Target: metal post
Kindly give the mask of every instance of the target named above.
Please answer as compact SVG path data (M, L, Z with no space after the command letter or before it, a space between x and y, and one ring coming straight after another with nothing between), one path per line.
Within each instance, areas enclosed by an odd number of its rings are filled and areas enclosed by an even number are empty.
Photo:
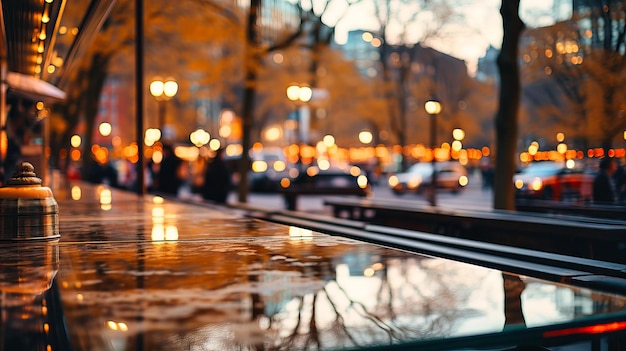
M144 11L143 0L135 0L135 6L136 44L135 48L136 84L136 139L138 150L138 161L136 166L137 178L137 193L140 195L145 195L146 189L144 175L145 170L144 157L144 142L143 137L144 125L143 121L144 109L144 25Z
M158 99L157 101L158 105L158 119L159 117L158 125L159 130L160 128L162 138L164 138L164 131L166 120L166 101L162 99Z
M435 99L427 100L424 106L426 111L430 116L430 139L432 154L431 164L432 170L431 181L431 185L429 201L431 206L436 206L437 177L436 162L436 157L435 152L437 145L436 146L437 120L437 116L441 111L441 103Z
M436 206L437 177L436 166L436 159L435 155L436 143L437 116L438 114L430 114L430 135L432 151L432 158L431 163L432 167L431 186L431 192L429 201L431 206Z
M301 113L300 108L296 103L296 107L295 112L296 112L295 119L296 117L295 139L295 143L298 147L298 151L299 153L297 161L297 165L296 165L299 172L302 172L303 168L302 158L302 153L301 146L302 148L301 135Z

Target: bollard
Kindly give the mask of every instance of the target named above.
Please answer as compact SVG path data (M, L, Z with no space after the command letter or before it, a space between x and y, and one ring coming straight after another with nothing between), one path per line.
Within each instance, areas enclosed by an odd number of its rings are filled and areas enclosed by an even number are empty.
M42 180L36 176L33 165L27 162L23 162L17 166L14 174L7 182L5 187L0 188L0 241L13 241L50 240L59 238L58 204L54 198L50 188L42 186Z

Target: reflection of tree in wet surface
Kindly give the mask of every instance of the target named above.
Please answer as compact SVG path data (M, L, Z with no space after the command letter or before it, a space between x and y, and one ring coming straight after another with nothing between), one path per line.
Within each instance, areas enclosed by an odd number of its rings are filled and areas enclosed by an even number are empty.
M366 346L396 344L405 341L444 337L450 333L459 317L473 313L461 307L474 280L458 280L459 276L451 271L450 262L412 256L395 256L384 250L363 255L369 260L349 273L341 271L342 259L354 253L349 250L349 246L339 245L321 248L302 245L290 257L257 249L257 254L245 257L247 266L254 267L248 271L250 295L249 311L242 311L242 316L248 316L248 322L240 320L234 323L231 331L219 324L214 324L161 341L161 349L175 349L184 345L184 349L204 350L214 349L215 343L207 346L206 337L219 338L224 350L303 350L357 348ZM233 289L233 285L226 284L219 289ZM224 333L232 335L224 338Z
M277 349L317 349L326 347L360 347L368 345L384 345L419 339L438 338L446 336L453 329L458 318L473 312L464 310L460 307L467 297L467 286L449 277L450 273L443 263L435 264L435 260L415 258L384 256L367 268L378 267L374 275L363 279L375 280L378 287L367 296L356 296L355 291L349 286L349 281L339 278L329 282L319 291L306 296L299 296L297 306L289 314L281 313L271 316L272 329L281 335L279 344L273 345ZM321 274L327 273L335 268L326 263L312 267Z
M251 236L244 240L182 241L150 243L140 239L135 242L115 243L97 242L63 246L63 261L73 269L59 271L65 316L68 323L73 345L81 345L75 350L101 350L112 333L124 341L127 350L292 350L358 348L365 346L394 344L410 341L458 336L475 317L485 317L481 305L474 304L477 296L499 307L503 289L512 303L495 312L518 314L522 321L520 296L533 291L534 283L504 280L504 287L483 282L498 276L498 272L449 260L431 258L325 236L298 240L267 237L255 238ZM108 321L123 322L127 329L121 333L107 329ZM590 304L603 302L597 297L580 295ZM538 298L554 296L535 288ZM564 300L563 310L573 304Z
M521 325L525 325L526 324L522 308L521 296L525 288L525 283L517 276L511 275L506 273L502 273L505 302L504 306L505 310L505 322L504 327L505 329L512 326Z

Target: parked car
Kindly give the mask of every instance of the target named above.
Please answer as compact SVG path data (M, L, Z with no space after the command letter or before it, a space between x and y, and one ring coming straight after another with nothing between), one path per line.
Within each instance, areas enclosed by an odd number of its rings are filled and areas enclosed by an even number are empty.
M367 177L364 173L334 167L324 170L315 166L307 167L306 172L301 172L297 177L292 179L284 178L282 185L282 192L294 192L302 194L349 194L367 196L370 191L370 186Z
M288 175L288 164L285 156L281 148L266 148L261 151L251 153L251 172L249 176L250 187L250 191L255 192L277 192L280 188L280 181Z
M521 169L518 173L514 175L513 181L516 199L538 199L558 201L577 201L583 198L585 186L590 184L593 179L593 174L585 171L583 167L578 166L574 163L570 162L569 166L564 162L543 161L531 164Z
M432 165L429 161L428 163L418 163L413 165L405 172L394 174L389 177L388 183L395 195L402 195L406 193L420 193L431 186L433 169ZM453 192L457 192L464 188L468 183L468 173L465 167L458 162L454 161L446 161L444 162L436 162L435 167L437 172L436 183L438 189L447 189Z
M316 166L311 166L294 178L284 178L281 181L281 191L285 200L287 209L295 210L297 198L302 195L352 195L364 197L369 195L371 191L371 186L368 181L367 176L358 167L354 166L349 169L335 168L321 169Z

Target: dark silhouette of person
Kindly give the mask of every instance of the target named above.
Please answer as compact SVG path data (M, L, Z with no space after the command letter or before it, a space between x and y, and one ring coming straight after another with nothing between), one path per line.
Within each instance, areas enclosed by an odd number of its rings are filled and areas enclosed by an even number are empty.
M106 161L102 162L98 161L94 161L88 175L88 181L92 183L99 184L107 184L113 187L118 187L118 173L116 169L112 166L110 162Z
M616 161L617 165L617 169L613 176L615 183L616 192L617 200L622 205L626 199L626 172L624 164Z
M598 174L595 177L593 183L593 203L598 204L616 204L617 195L613 176L617 169L617 165L614 159L607 157L600 159Z
M12 176L12 173L17 165L19 160L21 157L21 147L17 141L14 138L10 137L8 139L7 152L4 159L2 163L2 174L0 178L0 182L4 185L8 179Z
M22 147L30 131L33 131L37 123L36 113L34 109L35 103L31 100L15 96L7 97L7 119L5 129L7 141L6 152L3 159L0 158L1 173L2 173L0 181L3 185L10 178L11 178L16 166L18 165L22 157Z
M214 158L207 166L204 177L204 181L202 186L201 193L203 199L222 204L226 203L227 198L231 187L231 172L227 164L224 159L224 149L218 149Z
M481 163L480 167L482 178L482 190L488 190L493 188L494 176L495 171L493 167L489 161L488 161Z
M182 165L183 161L175 155L173 147L168 144L163 144L163 158L155 175L155 189L157 193L169 195L177 195L179 189L183 182L179 175L180 168Z

